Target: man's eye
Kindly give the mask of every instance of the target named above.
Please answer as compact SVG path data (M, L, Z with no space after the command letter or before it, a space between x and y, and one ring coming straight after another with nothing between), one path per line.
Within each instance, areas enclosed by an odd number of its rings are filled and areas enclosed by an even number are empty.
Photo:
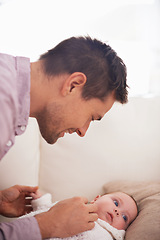
M126 223L128 219L126 215L122 215L123 218Z
M114 203L117 208L118 206L118 201L114 200Z

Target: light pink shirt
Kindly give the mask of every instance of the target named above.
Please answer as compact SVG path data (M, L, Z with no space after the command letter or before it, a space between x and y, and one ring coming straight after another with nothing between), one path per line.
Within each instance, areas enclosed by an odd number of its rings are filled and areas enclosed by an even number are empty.
M29 116L30 106L30 62L28 58L20 57L15 57L8 55L4 54L0 54L0 159L5 155L15 142L15 136L21 134L25 131L27 124Z
M5 155L15 142L15 136L22 134L25 130L28 122L30 107L30 62L28 58L20 57L15 57L5 54L0 54L0 160ZM37 221L33 216L29 218L16 220L10 223L0 223L0 240L27 240L31 239L36 240L40 240L41 238L40 230ZM7 177L8 175L7 171L6 173Z

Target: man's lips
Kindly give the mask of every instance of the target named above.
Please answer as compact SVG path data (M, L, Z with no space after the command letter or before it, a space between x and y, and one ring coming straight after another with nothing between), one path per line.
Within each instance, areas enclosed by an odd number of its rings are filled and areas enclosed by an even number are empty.
M71 133L75 132L75 129L74 131L70 129L69 129L65 131L64 131L59 134L59 137L64 137L65 133L73 134Z
M59 135L59 137L64 137L65 132L61 132Z

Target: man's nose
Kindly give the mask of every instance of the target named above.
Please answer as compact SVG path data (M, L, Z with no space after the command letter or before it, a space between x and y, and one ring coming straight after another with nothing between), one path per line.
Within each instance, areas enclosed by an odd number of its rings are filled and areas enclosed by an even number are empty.
M91 121L87 122L83 127L77 129L76 132L80 137L84 137L86 133L88 128L89 128L90 122Z

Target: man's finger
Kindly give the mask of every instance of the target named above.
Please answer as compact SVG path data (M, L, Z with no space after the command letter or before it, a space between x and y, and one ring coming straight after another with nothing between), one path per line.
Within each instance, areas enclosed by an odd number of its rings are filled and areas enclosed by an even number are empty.
M92 213L96 213L98 210L98 208L96 204L87 204L88 212Z
M30 193L34 192L34 193L38 190L38 186L33 186L35 187L29 186L18 185L16 186L20 192L29 192Z
M25 209L25 214L29 213L34 210L33 209L31 206L26 206Z
M32 199L25 199L25 205L30 205L31 207L31 203Z
M99 216L95 213L90 213L89 216L88 222L92 222L97 221L98 217Z
M95 224L94 222L89 222L87 226L89 228L86 230L90 230L94 228Z
M86 197L82 197L82 201L86 204L88 203L88 199Z

